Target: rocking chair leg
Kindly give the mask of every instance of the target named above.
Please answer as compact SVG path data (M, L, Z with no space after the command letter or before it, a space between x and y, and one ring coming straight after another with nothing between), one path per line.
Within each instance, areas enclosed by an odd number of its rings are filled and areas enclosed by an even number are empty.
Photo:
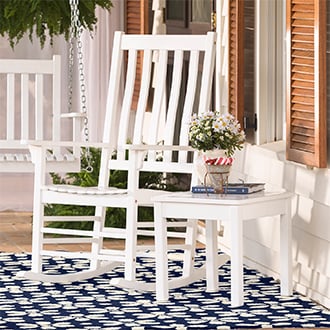
M96 217L96 218L93 225L94 239L91 248L91 252L92 256L90 262L90 270L96 270L101 267L101 263L99 259L97 257L100 253L103 243L103 239L100 235L100 234L104 227L104 225L106 209L105 207L96 207L95 213Z
M110 283L115 286L127 289L131 289L143 291L155 291L155 283L149 283L136 280L136 267L137 233L137 221L136 223L138 207L136 203L131 203L135 206L127 208L127 218L126 231L125 254L125 274L124 278L113 278Z
M126 213L127 211L126 221L127 221L126 225L126 229L127 233L126 232L125 253L125 280L131 281L135 281L136 265L136 260L137 238L137 223L136 223L138 208L135 202L132 207L127 208Z
M31 270L32 272L40 274L42 271L42 260L41 249L42 245L41 243L42 237L41 233L35 225L33 225L34 227L33 231L38 231L37 234L38 235L33 235L34 237L32 244L33 248L32 246L31 265Z
M43 244L42 242L43 238L43 234L40 229L43 228L44 222L43 217L44 219L44 213L43 204L39 203L34 203L33 211L32 234L32 241L31 270L34 273L40 274L42 271L42 255L41 253ZM37 190L35 193L35 198L39 200L41 199L40 195Z

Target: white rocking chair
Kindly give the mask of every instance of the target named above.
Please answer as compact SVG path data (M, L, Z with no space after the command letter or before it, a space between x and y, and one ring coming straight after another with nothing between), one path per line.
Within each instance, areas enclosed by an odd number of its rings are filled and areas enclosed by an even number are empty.
M158 194L164 194L163 190L146 189L139 186L139 174L144 171L150 172L167 173L192 174L194 153L188 142L189 122L193 111L204 112L209 111L214 67L215 47L216 35L212 32L202 35L128 35L118 31L115 34L103 139L102 143L86 143L87 146L98 147L102 149L100 170L98 186L90 188L65 185L56 185L46 184L46 164L44 154L51 145L47 142L30 146L35 164L35 181L33 223L32 269L22 275L31 279L56 282L81 280L107 271L120 263L125 263L125 278L117 280L116 285L139 288L136 279L136 257L144 253L137 244L137 235L154 235L153 223L141 221L138 217L138 206L153 206L150 198ZM90 268L84 271L68 274L50 275L43 271L43 255L86 258L90 261ZM95 215L74 217L44 216L44 204L90 205L95 207ZM195 249L196 227L188 221L180 222L172 222L168 226L187 227L187 233L173 232L175 237L183 234L186 240L180 247L188 250L185 260L191 262ZM105 226L105 215L107 207L126 209L126 229L119 229ZM50 228L46 224L53 221L93 221L93 230L83 230ZM46 250L49 244L70 243L76 244L90 242L90 253ZM114 169L128 171L128 189L115 189L109 181L109 171ZM104 248L103 242L105 238L125 239L125 250L121 251ZM140 76L136 68L141 55L142 71ZM137 110L132 112L132 103L136 100ZM169 64L173 64L172 74L168 73ZM152 94L153 71L155 88ZM153 286L140 285L144 290ZM133 93L139 85L139 93ZM187 72L187 78L183 77L183 72ZM70 146L69 142L60 146ZM54 233L58 237L48 237ZM127 74L123 75L125 66ZM146 127L148 117L150 121Z
M72 129L73 134L71 138L75 141L81 141L81 129L83 116L79 113L61 113L61 59L60 55L54 55L52 59L46 60L32 59L28 60L20 59L0 59L0 172L15 172L22 173L35 171L28 146L24 141L38 140L61 141L63 133L63 117L70 118L74 121L68 124ZM58 148L47 151L47 171L80 172L80 150L76 147L70 151Z

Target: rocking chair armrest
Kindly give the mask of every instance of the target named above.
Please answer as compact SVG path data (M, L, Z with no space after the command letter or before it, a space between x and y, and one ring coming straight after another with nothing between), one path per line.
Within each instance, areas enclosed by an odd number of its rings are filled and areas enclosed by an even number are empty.
M190 146L170 145L159 145L139 144L124 144L122 147L123 150L142 151L151 151L149 150L158 151L196 151Z

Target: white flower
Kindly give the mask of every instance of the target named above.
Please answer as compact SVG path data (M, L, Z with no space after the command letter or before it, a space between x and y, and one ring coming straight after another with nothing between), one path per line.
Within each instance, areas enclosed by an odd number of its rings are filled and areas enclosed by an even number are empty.
M231 156L235 150L242 148L245 136L238 121L230 114L221 114L218 112L211 112L209 111L199 116L194 114L191 119L189 131L189 137L191 145L198 150L203 150L222 149L226 150L227 156Z

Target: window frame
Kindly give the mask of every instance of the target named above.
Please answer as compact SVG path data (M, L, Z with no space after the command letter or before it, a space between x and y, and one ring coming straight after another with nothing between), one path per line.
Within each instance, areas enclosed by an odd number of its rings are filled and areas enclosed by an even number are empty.
M297 0L267 1L255 0L255 68L256 72L255 83L255 109L258 120L258 128L255 135L254 143L258 145L286 139L286 156L288 160L319 168L327 167L327 133L326 71L326 0L309 0L314 11L313 17L308 12L307 23L302 24L310 24L313 18L313 34L315 46L312 51L315 62L313 69L314 80L313 93L315 101L312 106L304 107L304 101L295 101L301 99L307 99L307 95L291 95L297 91L292 84L292 77L297 77L292 73L296 66L291 64L291 47L297 47L296 43L291 41L291 24L298 24L297 19L291 19L291 4L294 12L298 6L305 7L307 1ZM244 1L229 0L229 6L233 3L244 5ZM228 32L227 48L234 43ZM227 75L228 86L228 96L233 92ZM308 38L306 37L299 48L304 49ZM301 102L303 111L294 107ZM227 103L227 111L231 110L230 99ZM305 133L307 125L313 126L311 130ZM228 18L228 24L236 24L236 22ZM275 80L269 79L269 75L276 76ZM232 59L228 58L228 68ZM299 14L304 15L303 7ZM224 0L220 3L224 6L226 2ZM239 88L235 88L235 92L238 93ZM309 73L302 71L305 76ZM241 51L239 47L235 51ZM222 59L222 64L226 61Z
M255 27L255 68L256 72L255 83L255 110L258 121L258 128L255 135L255 143L258 145L281 140L285 137L285 108L286 104L285 93L285 76L286 72L285 65L285 6L283 1L269 0L268 1L256 0L255 7L255 18L256 22ZM275 78L269 80L269 75Z

